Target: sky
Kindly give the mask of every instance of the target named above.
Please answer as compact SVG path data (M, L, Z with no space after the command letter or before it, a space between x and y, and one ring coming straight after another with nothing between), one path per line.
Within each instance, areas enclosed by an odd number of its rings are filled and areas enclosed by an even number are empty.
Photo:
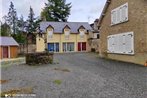
M107 0L66 0L67 3L71 2L72 6L70 14L68 20L70 22L86 22L93 23L95 19L99 18L99 17L101 13L103 8L106 1ZM44 3L47 3L47 0L0 0L0 5L1 3L0 10L0 20L2 20L2 16L6 15L7 14L9 9L10 3L12 1L17 12L19 18L22 14L26 20L27 19L29 11L30 5L33 9L36 17L39 16L42 9L45 5Z

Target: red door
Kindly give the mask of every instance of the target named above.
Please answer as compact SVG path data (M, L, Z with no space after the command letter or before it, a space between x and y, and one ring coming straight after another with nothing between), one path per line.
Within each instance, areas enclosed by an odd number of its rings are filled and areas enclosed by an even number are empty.
M78 51L81 51L81 44L82 43L78 42Z
M86 51L86 42L82 42L82 51Z
M8 58L8 47L3 47L3 58Z

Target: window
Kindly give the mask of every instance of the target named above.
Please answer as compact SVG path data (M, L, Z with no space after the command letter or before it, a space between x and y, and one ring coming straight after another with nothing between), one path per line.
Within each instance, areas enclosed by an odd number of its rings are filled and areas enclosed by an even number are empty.
M84 37L84 30L81 30L80 33L80 38L83 39Z
M59 52L59 43L48 43L48 51L53 52Z
M92 38L99 39L99 33L93 33L94 35L94 37Z
M70 43L63 43L63 52L67 52L74 51L74 43L72 42L68 42Z
M70 31L66 30L68 31L65 31L65 39L69 39Z
M101 38L100 37L99 33L98 35L97 33L97 39Z
M111 11L111 25L119 24L120 23L128 21L128 3L125 4Z
M48 38L51 38L49 39L53 38L53 30L49 30L48 33Z
M108 53L112 53L125 54L134 54L134 33L133 32L129 32L127 33L117 34L108 36L107 38L107 42L108 44L107 45Z

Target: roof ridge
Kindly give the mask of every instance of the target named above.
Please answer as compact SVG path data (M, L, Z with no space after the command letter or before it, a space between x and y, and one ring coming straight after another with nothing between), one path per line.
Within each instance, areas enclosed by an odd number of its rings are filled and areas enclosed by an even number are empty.
M63 22L51 21L43 21L40 23L87 23L90 24L87 22Z

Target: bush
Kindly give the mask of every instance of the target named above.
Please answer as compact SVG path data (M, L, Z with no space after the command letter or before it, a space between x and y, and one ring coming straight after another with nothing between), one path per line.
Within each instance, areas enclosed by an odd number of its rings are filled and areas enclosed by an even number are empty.
M42 53L27 53L26 56L26 64L30 65L43 64L52 64L53 62L53 53L44 52Z

